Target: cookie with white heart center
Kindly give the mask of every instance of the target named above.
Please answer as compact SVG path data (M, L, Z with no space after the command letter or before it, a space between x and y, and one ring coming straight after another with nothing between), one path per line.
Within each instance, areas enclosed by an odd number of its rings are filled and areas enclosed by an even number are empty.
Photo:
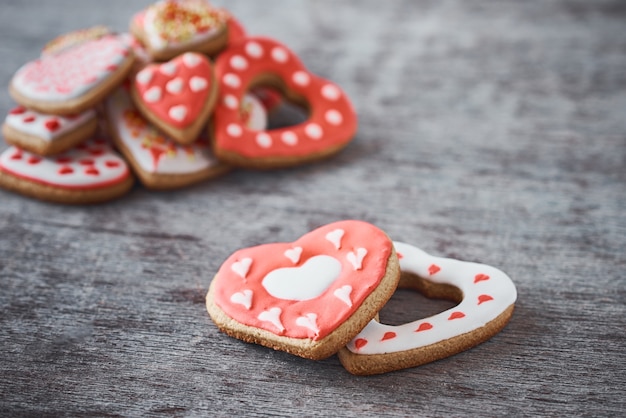
M213 7L207 0L161 0L134 15L130 24L130 30L133 35L138 38L155 61L163 61L168 60L182 53L192 51L212 55L218 52L226 46L229 36L228 15L223 11Z
M127 42L121 37L113 35L106 35L96 39L88 40L62 50L58 53L45 55L22 66L14 75L9 86L9 91L15 101L27 108L48 114L69 115L80 113L95 106L111 91L123 81L132 68L134 57Z
M7 143L27 151L44 156L62 152L82 142L93 135L98 127L98 123L95 110L90 109L75 115L60 116L41 113L18 105L9 112L2 127L2 132Z
M395 291L399 278L399 264L394 248L388 236L381 230L367 222L348 220L325 225L308 233L291 243L272 243L244 249L235 252L224 262L211 283L206 302L209 314L220 330L236 338L311 359L323 359L335 353L355 336L378 312Z
M110 146L105 139L91 139L69 150L55 156L43 157L12 146L0 154L0 187L28 196L47 201L70 204L98 203L120 197L129 191L134 183L134 179L126 163Z
M217 97L217 84L214 79L212 64L206 56L193 52L187 52L165 63L149 64L134 76L131 85L132 98L140 112L151 122L178 143L185 145L194 142L202 129L206 124L213 108Z
M505 273L488 265L432 256L409 244L394 242L400 262L402 274L399 287L417 290L427 297L451 300L459 304L450 309L430 317L417 319L398 326L386 325L374 319L338 353L340 361L349 372L358 375L373 375L417 366L441 359L471 348L489 339L502 330L511 318L517 296L515 285Z

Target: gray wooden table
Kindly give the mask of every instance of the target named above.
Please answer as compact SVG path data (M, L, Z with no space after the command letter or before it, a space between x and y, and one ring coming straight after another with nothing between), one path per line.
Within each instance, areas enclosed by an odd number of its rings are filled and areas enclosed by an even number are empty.
M295 0L231 1L225 3L253 34L264 34L286 42L313 72L339 83L353 99L361 120L355 141L336 158L314 165L272 172L237 171L219 179L181 190L163 193L151 192L139 186L121 200L91 207L71 207L42 203L0 190L0 415L66 416L356 415L447 416L486 415L618 416L626 412L626 2L621 1L365 1ZM233 250L255 244L292 240L316 226L345 218L370 220L396 239L411 243L433 254L487 263L501 268L512 277L520 292L516 312L504 331L476 349L422 367L374 377L354 377L344 370L335 356L318 363L234 340L218 332L206 313L203 298L214 272ZM130 15L150 2L137 0L77 1L2 0L0 6L0 85L7 85L14 71L59 32L101 24L125 31ZM408 291L397 294L382 314L382 319L397 324L448 308L449 302L431 301ZM0 115L14 105L6 92L0 94Z

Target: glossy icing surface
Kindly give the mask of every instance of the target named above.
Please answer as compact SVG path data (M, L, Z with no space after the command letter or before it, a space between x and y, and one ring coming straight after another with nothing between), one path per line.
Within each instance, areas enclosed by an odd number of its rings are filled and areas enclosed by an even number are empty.
M516 301L517 294L515 286L509 277L500 270L487 265L432 256L411 245L399 242L394 242L402 271L414 274L434 283L448 284L459 288L463 294L463 300L457 306L428 318L420 319L398 326L387 325L372 320L346 347L355 354L382 354L403 351L439 343L446 340L478 329L497 317Z

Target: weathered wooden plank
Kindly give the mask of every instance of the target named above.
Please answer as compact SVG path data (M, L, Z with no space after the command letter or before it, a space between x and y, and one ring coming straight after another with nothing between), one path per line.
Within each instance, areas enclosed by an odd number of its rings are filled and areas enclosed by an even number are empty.
M626 123L626 7L619 1L414 2L332 1L231 1L226 4L251 32L284 40L313 71L340 84L352 98L361 118L357 139L338 157L310 166L264 173L241 171L186 189L159 194L137 187L124 199L95 207L66 207L38 202L0 191L0 406L4 415L70 416L189 415L423 415L428 416L565 415L618 416L626 411L625 375L626 309ZM234 340L219 333L204 310L204 293L221 262L236 248L272 241L289 241L316 226L348 217L372 221L396 239L414 244L431 253L492 264L506 271L518 285L519 299L513 319L501 334L471 351L419 368L362 379L347 374L335 357L316 363ZM7 85L13 72L51 38L64 31L101 23L124 31L130 16L149 2L136 0L39 2L28 0L1 4L0 84ZM410 292L401 292L383 312L383 319L399 322L449 307L449 302L429 301ZM0 94L0 113L5 114L13 104L7 93Z

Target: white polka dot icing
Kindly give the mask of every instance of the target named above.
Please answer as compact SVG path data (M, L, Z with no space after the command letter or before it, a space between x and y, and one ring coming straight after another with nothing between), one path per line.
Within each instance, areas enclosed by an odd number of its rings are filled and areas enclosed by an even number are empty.
M28 152L15 147L9 147L0 156L0 170L5 171L15 176L39 183L65 189L91 189L109 186L124 181L131 175L126 163L118 154L113 151L106 140L96 139L87 141L76 147L55 156L43 157Z
M429 346L477 330L496 318L515 303L517 295L516 289L510 278L500 270L487 265L431 256L418 248L401 242L393 242L400 260L400 267L403 272L414 274L434 283L447 284L459 288L463 295L463 299L457 306L436 315L397 326L386 325L372 320L347 346L348 351L357 354L368 355L394 353Z
M47 55L37 60L27 63L18 70L12 80L11 85L18 93L33 100L48 102L60 102L81 97L111 76L127 58L130 46L121 39L115 36L106 36L95 40L88 41L54 55Z
M16 130L25 134L31 135L49 142L65 135L97 117L95 111L91 109L72 116L60 116L45 114L31 110L18 106L10 111L5 120L6 124Z
M168 174L188 174L215 167L219 164L211 152L207 141L200 141L184 146L178 144L163 134L143 117L137 110L131 100L128 92L123 88L118 88L105 102L105 111L116 136L130 152L141 169L149 173Z
M262 162L269 159L274 165L279 161L287 165L310 158L318 154L327 154L328 148L336 151L346 145L356 133L357 119L353 107L344 93L335 85L307 71L296 55L283 45L271 39L260 37L253 37L244 42L231 46L218 57L215 68L222 96L218 103L214 112L214 136L217 151L228 151L224 158L231 154L236 154L251 160ZM251 130L245 129L235 131L231 126L238 121L236 102L247 93L247 88L266 74L282 79L289 93L302 97L308 104L310 110L308 120L293 126L265 131L268 137ZM234 163L242 161L238 158Z

